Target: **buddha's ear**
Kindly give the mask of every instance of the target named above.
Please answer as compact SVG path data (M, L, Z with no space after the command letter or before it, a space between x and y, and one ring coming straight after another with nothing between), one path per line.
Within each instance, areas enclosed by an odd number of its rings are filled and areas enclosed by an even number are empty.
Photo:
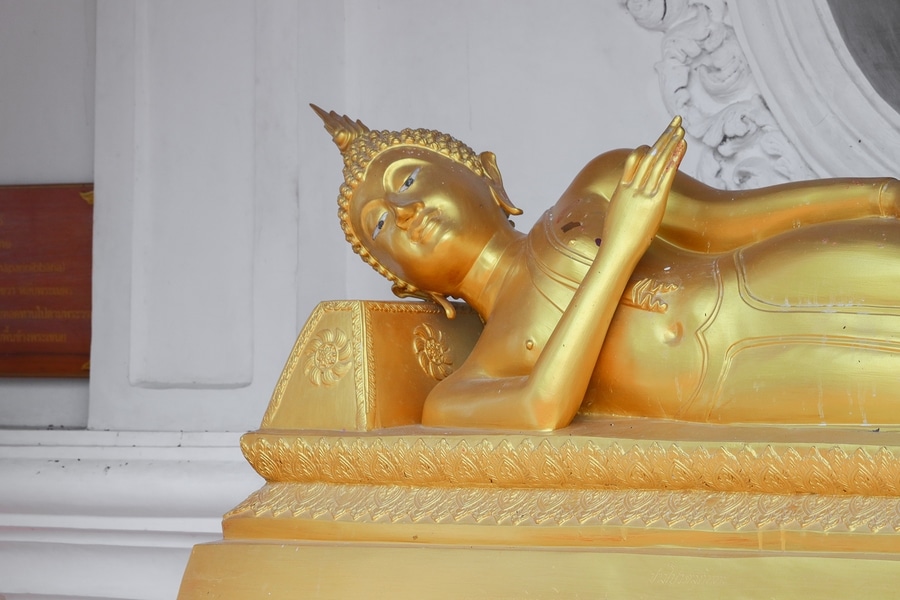
M491 190L492 196L499 206L509 215L520 215L524 212L512 204L503 186L502 177L498 168L495 154L486 150L479 155L486 175L492 181Z

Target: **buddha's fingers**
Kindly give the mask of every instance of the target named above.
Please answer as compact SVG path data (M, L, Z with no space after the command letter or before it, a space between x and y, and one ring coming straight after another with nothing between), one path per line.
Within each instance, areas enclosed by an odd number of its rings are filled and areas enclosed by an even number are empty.
M681 118L676 116L660 136L639 166L635 178L639 186L651 193L655 192L659 177L658 173L669 161L669 154L668 149L672 148L673 140L682 139L684 134L681 125Z
M675 147L669 161L666 166L662 174L657 191L662 190L666 190L666 195L671 188L681 162L685 154L687 147L686 140L680 139Z
M683 140L684 136L684 131L681 127L677 127L667 141L666 145L660 152L649 174L645 189L651 195L655 194L660 190L660 186L664 180L664 174L674 178L674 173L677 169L683 157L685 145Z
M623 185L630 185L634 180L639 166L642 162L644 158L650 151L650 147L646 145L642 145L631 152L626 161L622 176L619 182Z

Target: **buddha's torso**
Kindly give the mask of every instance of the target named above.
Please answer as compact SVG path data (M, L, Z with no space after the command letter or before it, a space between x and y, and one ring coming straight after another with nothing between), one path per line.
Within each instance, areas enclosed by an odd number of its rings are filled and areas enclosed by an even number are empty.
M864 220L798 230L723 255L689 252L657 239L641 260L628 283L611 324L581 410L588 414L625 415L718 422L842 423L884 422L897 408L882 409L887 397L900 394L899 377L885 378L882 390L858 388L853 379L862 372L900 373L900 243L895 222ZM522 264L510 277L484 332L510 372L497 372L497 376L517 376L529 372L596 255L607 205L605 200L564 199L538 221L527 238Z

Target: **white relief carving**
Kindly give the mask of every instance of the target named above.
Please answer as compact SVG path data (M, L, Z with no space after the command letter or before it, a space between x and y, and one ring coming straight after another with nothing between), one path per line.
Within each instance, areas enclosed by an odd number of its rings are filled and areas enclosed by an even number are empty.
M663 32L662 59L656 66L664 101L670 113L683 115L686 132L701 143L697 176L704 182L723 189L748 189L795 180L815 178L814 173L782 131L765 102L731 24L726 0L620 0L639 25L647 29Z

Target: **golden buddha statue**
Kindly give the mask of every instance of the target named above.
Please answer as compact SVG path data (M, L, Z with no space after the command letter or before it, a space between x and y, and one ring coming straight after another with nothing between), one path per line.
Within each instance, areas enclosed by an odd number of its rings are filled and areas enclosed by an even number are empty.
M677 117L653 146L604 153L587 164L559 200L527 234L516 231L508 217L522 213L507 197L494 154L478 154L449 135L430 130L372 131L357 121L315 108L343 155L345 180L338 199L341 225L355 252L392 283L395 294L433 299L454 316L448 297L462 298L480 314L485 327L471 354L459 368L436 385L425 400L423 425L551 431L568 425L577 414L654 417L698 422L830 425L874 425L900 422L900 182L891 178L812 181L741 192L715 190L677 171L687 146Z
M324 302L313 311L288 358L259 429L241 436L242 452L267 483L223 517L223 541L194 547L179 598L368 597L375 587L402 598L615 597L725 598L745 591L749 572L765 597L852 596L864 580L868 597L894 597L900 565L900 429L878 426L900 423L900 185L895 179L848 179L792 184L745 192L717 191L677 172L686 147L678 118L651 148L611 151L592 160L528 234L515 231L508 218L520 213L507 196L493 153L478 154L451 136L430 130L372 131L357 121L318 109L346 162L338 207L341 224L356 253L392 282L395 293L438 303ZM442 317L458 308L447 297L463 298L477 313L461 308L452 328Z

